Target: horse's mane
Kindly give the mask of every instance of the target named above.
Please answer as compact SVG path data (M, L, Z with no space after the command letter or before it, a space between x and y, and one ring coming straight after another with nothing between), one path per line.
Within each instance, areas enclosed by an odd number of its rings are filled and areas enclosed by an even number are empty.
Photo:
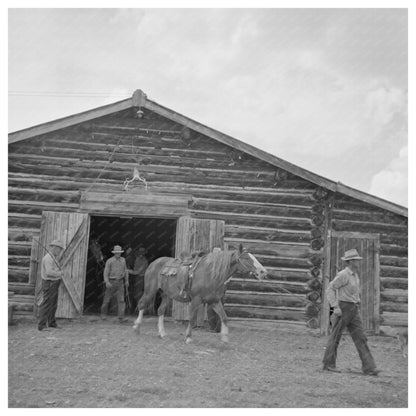
M211 252L206 255L202 259L204 263L206 273L209 278L221 281L225 281L229 276L230 267L232 258L236 251L222 251L218 250L218 251Z

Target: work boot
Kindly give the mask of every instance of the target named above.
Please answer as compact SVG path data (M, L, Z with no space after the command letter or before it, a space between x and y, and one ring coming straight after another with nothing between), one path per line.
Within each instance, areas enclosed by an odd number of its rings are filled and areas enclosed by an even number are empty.
M323 369L325 371L334 372L336 373L340 373L341 371L334 366L324 366Z
M42 330L48 331L49 329L49 328L45 326L47 325L38 325L38 330L40 331L44 331Z
M376 369L371 369L373 370L364 371L364 374L367 375L377 376L380 372L380 370Z

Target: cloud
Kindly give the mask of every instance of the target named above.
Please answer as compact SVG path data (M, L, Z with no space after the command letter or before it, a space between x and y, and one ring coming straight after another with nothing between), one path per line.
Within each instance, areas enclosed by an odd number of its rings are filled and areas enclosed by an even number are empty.
M245 133L243 137L255 137L258 145L269 151L278 148L280 153L289 158L296 157L300 159L306 156L316 156L330 158L359 147L367 146L367 149L374 145L390 139L385 133L393 125L401 130L404 120L397 121L396 115L406 112L406 92L396 87L381 85L373 80L360 83L354 82L335 72L320 51L307 50L296 52L283 53L270 65L264 65L257 73L249 75L236 74L223 85L222 94L225 102L238 102L229 116L229 126L235 125L238 130L241 120L245 120ZM247 113L253 118L246 118Z
M380 197L400 204L406 206L408 205L408 147L406 146L400 150L399 156L394 159L382 170L375 175L373 177L371 182L370 193Z
M238 46L242 47L247 39L253 38L255 39L259 34L258 22L249 15L244 15L237 24L232 34L231 38L231 42L233 46Z
M389 123L393 118L395 114L404 110L406 106L406 96L405 92L398 88L393 87L389 88L384 86L378 86L367 93L365 101L367 112L366 116L381 127Z

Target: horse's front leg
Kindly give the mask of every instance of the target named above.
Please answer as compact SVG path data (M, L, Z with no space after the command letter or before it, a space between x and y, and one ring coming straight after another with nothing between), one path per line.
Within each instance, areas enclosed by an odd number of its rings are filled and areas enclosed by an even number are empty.
M140 332L140 326L142 322L143 319L144 309L140 309L142 310L139 310L139 313L137 318L134 322L133 328L136 332L138 335Z
M149 294L144 293L140 299L136 308L139 312L137 319L134 322L133 328L138 335L140 332L140 326L143 320L144 311L146 307L149 303L152 298L153 297Z
M191 333L192 335L192 329L195 325L197 320L197 315L198 309L201 303L202 302L200 297L196 297L192 299L192 300L189 307L189 321L188 326L186 330L185 339L186 343L188 343L192 342Z
M222 341L227 343L229 340L228 336L229 334L229 330L227 324L227 317L223 307L223 305L221 301L218 302L212 305L213 310L217 313L220 318L221 322L221 339Z
M159 337L163 339L166 335L166 333L164 327L164 316L169 299L164 293L162 296L162 301L158 309L158 329Z

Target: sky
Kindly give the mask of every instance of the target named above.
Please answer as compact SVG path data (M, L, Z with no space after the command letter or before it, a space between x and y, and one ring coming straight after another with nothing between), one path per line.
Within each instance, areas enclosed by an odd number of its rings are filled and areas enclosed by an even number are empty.
M130 97L135 89L142 89L151 100L317 174L402 205L408 206L408 17L406 9L380 8L362 9L288 8L212 9L110 9L34 9L21 8L8 10L8 133Z

